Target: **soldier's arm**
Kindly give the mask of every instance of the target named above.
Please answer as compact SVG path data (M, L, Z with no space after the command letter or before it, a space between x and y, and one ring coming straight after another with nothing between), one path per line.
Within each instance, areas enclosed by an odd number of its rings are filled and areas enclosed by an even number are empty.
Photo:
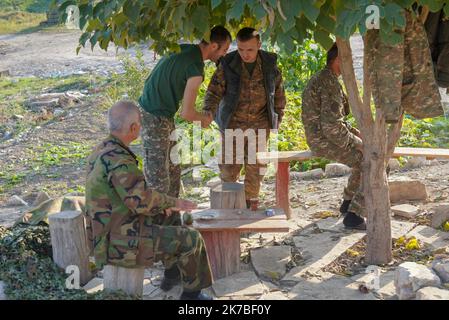
M334 144L342 148L346 148L351 146L359 148L361 143L360 139L350 132L345 123L344 118L344 107L343 102L341 99L339 88L336 84L330 82L322 85L320 94L321 106L321 126L323 135Z
M223 97L225 92L225 82L224 73L221 63L214 73L208 86L205 96L204 101L204 105L203 110L210 112L214 117L217 111L219 104Z
M109 181L114 188L118 195L129 209L139 214L146 215L152 215L152 208L159 207L165 209L176 206L176 198L160 193L153 189L152 189L146 184L144 176L133 159L125 159L116 163L112 166L108 176Z
M275 91L275 95L274 99L275 105L275 111L278 115L278 123L280 124L284 115L284 110L286 105L286 101L285 92L282 76L282 75L279 69L277 68L276 84Z
M209 115L204 113L200 113L195 110L195 103L199 88L203 80L203 76L196 76L188 78L184 92L180 115L184 119L191 122L197 121L201 122L202 127L207 127L212 121L212 117Z

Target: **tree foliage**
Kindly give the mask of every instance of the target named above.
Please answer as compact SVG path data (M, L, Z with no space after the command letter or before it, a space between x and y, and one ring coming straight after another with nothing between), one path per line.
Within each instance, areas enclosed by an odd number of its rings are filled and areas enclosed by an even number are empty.
M256 27L264 33L265 39L269 39L287 51L292 51L297 43L301 43L306 39L313 39L327 49L333 44L333 35L346 39L357 30L363 35L366 31L366 20L373 12L367 12L367 6L375 4L379 9L381 35L384 41L400 42L400 37L395 37L395 30L404 27L405 23L402 8L411 8L415 2L419 5L426 5L432 11L437 11L444 7L445 13L449 16L449 0L279 0L138 0L109 0L105 1L83 0L64 0L59 5L59 9L63 14L62 20L66 18L66 8L71 5L78 5L80 16L80 28L84 31L79 40L79 48L89 44L93 47L98 44L102 49L107 50L109 44L113 42L116 46L126 48L135 43L151 40L151 48L159 53L178 49L179 38L191 41L198 39L208 39L208 32L213 25L225 25L235 32L242 25ZM62 1L54 0L56 4Z

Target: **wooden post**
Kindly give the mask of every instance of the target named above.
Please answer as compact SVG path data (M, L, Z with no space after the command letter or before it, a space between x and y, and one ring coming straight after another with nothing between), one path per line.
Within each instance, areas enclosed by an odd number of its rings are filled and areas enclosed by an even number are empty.
M60 267L64 269L68 266L73 265L79 267L80 277L80 286L85 284L93 277L89 269L89 246L88 246L83 214L78 211L64 211L48 216L51 239L53 258L54 262Z
M131 295L143 296L144 268L125 268L112 265L106 265L104 268L103 277L104 289L112 291L121 290Z
M289 162L279 162L276 176L276 202L277 206L283 209L288 219L292 218L291 217L291 212L289 200Z
M212 274L214 279L218 279L226 277L236 273L240 272L240 231L200 231L204 240L210 262Z
M244 185L240 183L229 183L225 182L218 185L210 190L211 209L246 209L246 201L245 194Z

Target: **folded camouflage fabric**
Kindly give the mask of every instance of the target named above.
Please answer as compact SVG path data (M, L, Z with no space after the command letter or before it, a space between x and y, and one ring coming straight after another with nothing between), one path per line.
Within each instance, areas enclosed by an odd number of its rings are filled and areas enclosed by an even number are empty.
M35 207L24 213L24 214L20 219L16 221L16 224L23 223L32 225L36 225L42 222L48 223L48 216L62 211L79 211L83 212L85 209L85 196L63 196L56 198L47 200L39 205Z

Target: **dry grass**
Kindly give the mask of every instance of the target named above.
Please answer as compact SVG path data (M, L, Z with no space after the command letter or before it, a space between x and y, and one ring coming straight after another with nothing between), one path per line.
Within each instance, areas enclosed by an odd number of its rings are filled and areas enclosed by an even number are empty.
M18 11L18 12L11 11L5 12L0 11L0 34L5 34L23 32L35 30L39 27L40 23L46 20L46 13L34 13Z

